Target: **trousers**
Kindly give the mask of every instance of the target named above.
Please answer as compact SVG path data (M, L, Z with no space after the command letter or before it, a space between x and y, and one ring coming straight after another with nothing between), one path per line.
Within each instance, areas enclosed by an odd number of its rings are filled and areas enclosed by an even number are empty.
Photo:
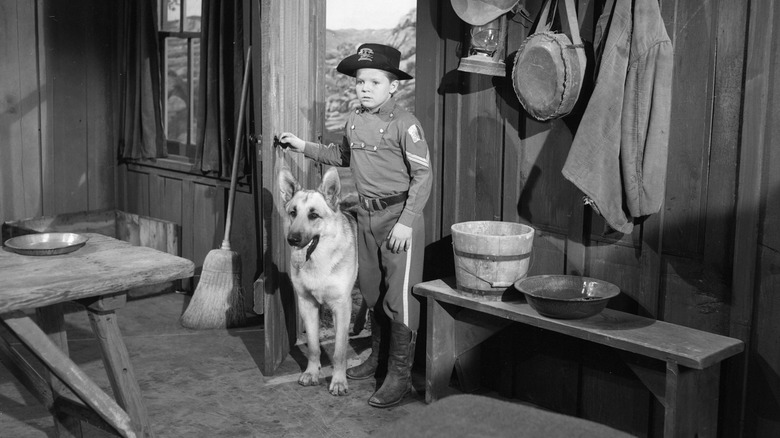
M387 237L403 211L404 203L390 206L383 210L370 211L360 208L357 213L358 235L358 257L359 261L358 284L368 308L384 312L391 320L403 323L412 331L417 331L419 326L420 302L412 294L412 286L422 281L425 235L423 215L416 218L412 227L413 233L410 250L394 253L387 247Z

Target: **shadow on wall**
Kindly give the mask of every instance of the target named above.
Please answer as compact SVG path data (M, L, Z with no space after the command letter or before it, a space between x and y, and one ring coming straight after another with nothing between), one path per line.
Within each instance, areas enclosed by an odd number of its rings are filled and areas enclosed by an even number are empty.
M446 278L455 276L455 269L452 238L450 234L437 241L433 242L426 246L424 258L423 281L429 281L441 278Z
M765 202L762 213L762 222L760 226L763 231L759 238L758 263L756 277L756 293L753 320L752 348L748 370L747 393L746 397L748 410L745 423L749 425L745 436L780 436L780 395L777 390L780 386L780 334L777 313L780 308L780 296L777 292L780 285L780 234L771 232L780 224L780 207L777 203ZM780 181L772 177L774 186L769 188L765 200L780 199ZM767 162L778 162L771 159Z
M29 114L38 110L44 103L41 99L47 95L47 87L44 83L34 92L30 93L17 102L13 102L12 95L6 95L4 105L5 111L0 114L0 144L4 145L0 149L0 221L17 220L42 214L43 201L42 196L42 176L40 172L45 172L46 163L41 159L39 150L41 133L40 126L36 126L34 139L39 144L22 144L21 138L16 138L16 148L12 140L12 131L14 126L27 126L27 123L22 123ZM28 174L24 177L20 176L27 167L24 163L30 162L34 154L37 154L36 164L40 165L40 170L37 166L33 175ZM23 128L21 134L26 140L30 140L27 129ZM24 194L19 200L15 197L20 193ZM20 164L22 168L14 168ZM18 157L13 159L17 153Z
M296 341L297 315L295 300L290 278L288 272L281 272L279 267L273 260L273 245L274 241L272 224L274 220L279 220L275 204L278 199L267 189L263 189L263 223L267 244L263 255L265 283L264 292L265 296L264 300L265 310L264 314L265 328L269 329L269 321L274 327L273 320L281 318L285 319L282 325L286 330L287 341L290 346L295 345ZM264 373L273 374L274 370L267 368L265 363L261 367ZM278 280L278 284L273 283Z

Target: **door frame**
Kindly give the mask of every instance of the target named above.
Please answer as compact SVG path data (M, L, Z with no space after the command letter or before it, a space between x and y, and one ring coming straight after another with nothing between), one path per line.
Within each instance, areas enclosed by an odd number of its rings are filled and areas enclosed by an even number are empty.
M287 356L301 333L294 295L288 274L290 254L277 208L278 185L275 179L279 166L287 166L302 185L311 186L319 179L320 168L302 155L290 153L274 146L274 137L284 131L293 132L301 138L315 141L320 140L324 127L325 9L327 0L252 0L253 30L253 47L260 47L253 75L254 90L260 90L260 98L254 100L256 119L259 114L261 133L257 151L261 176L258 180L262 221L264 278L263 282L265 347L263 371L264 375L272 375Z

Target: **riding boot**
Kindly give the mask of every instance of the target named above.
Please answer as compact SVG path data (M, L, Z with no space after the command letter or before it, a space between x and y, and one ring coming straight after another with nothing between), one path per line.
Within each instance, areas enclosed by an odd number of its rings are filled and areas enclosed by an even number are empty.
M353 380L362 380L374 377L380 377L386 373L387 353L389 342L388 330L382 326L387 324L382 324L373 310L369 311L371 324L372 346L372 351L366 360L360 364L346 370L346 377Z
M369 402L371 406L383 408L397 405L412 389L412 382L411 371L413 363L416 338L416 332L412 331L403 323L391 321L390 334L390 348L387 375L381 387L370 397Z

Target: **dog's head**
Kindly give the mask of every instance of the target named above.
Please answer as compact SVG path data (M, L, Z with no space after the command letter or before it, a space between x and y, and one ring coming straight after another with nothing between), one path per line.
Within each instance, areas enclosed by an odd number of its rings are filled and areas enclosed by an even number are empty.
M326 227L325 224L333 215L340 214L339 207L341 186L337 170L331 167L325 174L321 185L315 190L304 190L288 168L283 168L278 171L279 201L279 211L286 225L287 240L290 245L297 248L303 248L312 243L316 244Z

